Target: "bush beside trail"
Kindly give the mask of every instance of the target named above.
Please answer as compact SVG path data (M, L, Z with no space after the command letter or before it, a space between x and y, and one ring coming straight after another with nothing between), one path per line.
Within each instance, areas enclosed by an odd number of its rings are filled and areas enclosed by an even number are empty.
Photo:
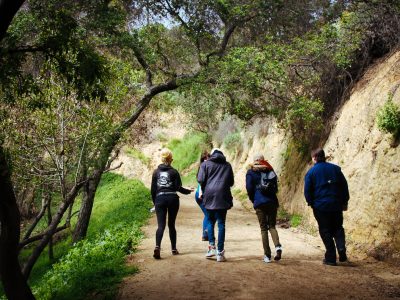
M44 275L37 272L31 282L36 299L84 299L89 294L95 292L96 299L113 297L116 291L116 285L128 274L136 272L138 268L125 266L125 256L135 251L136 247L143 236L141 226L147 221L151 204L149 190L139 181L134 179L128 180L122 176L110 173L106 173L103 178L97 192L87 239L76 243L69 251L64 246L64 254ZM63 247L64 240L54 247ZM47 256L44 252L42 256Z

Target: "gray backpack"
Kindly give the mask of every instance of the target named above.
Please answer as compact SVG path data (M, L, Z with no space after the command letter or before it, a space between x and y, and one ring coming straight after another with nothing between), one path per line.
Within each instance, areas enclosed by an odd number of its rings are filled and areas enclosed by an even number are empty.
M261 183L257 186L263 195L269 195L277 193L278 189L277 184L277 176L275 172L273 171L268 171L266 172L261 172L260 182Z

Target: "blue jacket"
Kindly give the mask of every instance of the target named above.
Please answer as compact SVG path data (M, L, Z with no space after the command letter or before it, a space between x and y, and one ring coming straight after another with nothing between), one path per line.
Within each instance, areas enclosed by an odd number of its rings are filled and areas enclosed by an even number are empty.
M275 192L268 195L264 195L256 186L260 184L261 176L261 172L268 172L271 170L267 168L259 169L261 168L253 168L248 170L246 176L246 187L247 193L251 202L253 203L253 207L256 208L263 204L271 204L279 206L278 199ZM274 180L277 185L277 176Z
M233 200L230 188L234 183L234 177L232 167L226 160L225 156L217 150L209 159L201 164L197 179L203 191L203 204L207 210L230 209L233 205L232 199Z
M310 206L314 209L327 212L342 211L344 206L347 206L349 198L349 194L347 182L340 168L336 165L326 162L317 162L307 173L305 176L304 191L304 195L309 206Z

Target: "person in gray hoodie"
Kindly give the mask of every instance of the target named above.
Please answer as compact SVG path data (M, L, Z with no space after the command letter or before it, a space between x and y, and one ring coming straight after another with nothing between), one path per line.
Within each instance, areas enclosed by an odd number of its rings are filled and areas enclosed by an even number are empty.
M225 257L224 243L225 239L225 224L227 212L233 205L233 199L230 188L234 185L234 177L232 168L229 162L227 162L225 157L220 149L216 148L211 151L211 155L209 159L201 164L197 179L201 186L203 193L203 203L208 213L210 224L209 222L208 233L209 244L206 259L217 255L217 261L222 262L226 260ZM218 241L217 248L216 250L214 231L215 223L218 223Z

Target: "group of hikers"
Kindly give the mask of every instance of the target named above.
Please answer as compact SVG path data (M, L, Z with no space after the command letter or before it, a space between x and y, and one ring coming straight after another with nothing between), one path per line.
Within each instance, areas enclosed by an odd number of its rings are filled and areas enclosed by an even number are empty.
M349 198L349 193L346 179L338 166L327 162L323 149L318 149L313 151L311 155L314 165L306 174L304 182L304 195L309 206L311 206L319 228L319 232L326 249L323 263L327 265L336 265L336 249L341 263L347 260L343 222L343 211L347 210L347 205ZM202 152L200 160L200 164L197 174L198 187L195 192L195 199L204 214L202 236L202 240L210 242L205 255L207 259L216 256L216 262L226 262L224 245L225 239L225 224L227 212L233 205L233 198L230 190L234 183L234 176L232 167L220 149L214 148L210 153ZM246 188L248 196L254 207L260 226L264 253L263 260L266 264L272 261L272 254L269 242L268 232L270 233L275 249L274 260L279 261L282 256L282 247L276 227L277 212L279 204L277 196L278 188L278 178L272 166L267 162L262 154L257 154L246 175ZM168 149L161 149L161 163L153 173L151 187L151 194L157 218L156 244L153 256L156 260L161 258L161 244L168 216L168 225L171 244L172 255L179 255L176 245L177 235L175 227L175 223L179 208L179 197L177 193L189 194L195 190L184 188L178 171L171 166L173 159L172 152ZM218 226L217 244L214 230L216 222Z

